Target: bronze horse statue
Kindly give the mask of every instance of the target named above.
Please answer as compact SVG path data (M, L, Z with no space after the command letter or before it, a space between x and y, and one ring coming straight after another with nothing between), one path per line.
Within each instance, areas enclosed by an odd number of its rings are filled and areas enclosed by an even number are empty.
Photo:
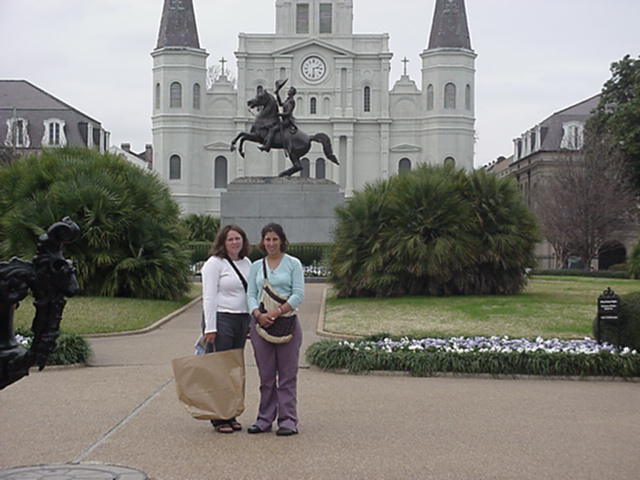
M285 150L293 166L281 172L278 177L290 176L302 170L301 158L311 149L311 142L318 142L322 144L324 154L326 158L335 164L339 165L338 158L334 155L329 137L325 133L320 133L310 136L299 129L295 129L295 134L289 128L281 126L275 134L271 143L271 147ZM269 130L275 125L280 124L280 116L277 99L265 89L259 89L255 98L247 102L248 107L259 109L256 119L249 132L240 132L231 143L231 151L236 150L236 144L239 139L238 152L244 159L244 142L249 141L264 144Z

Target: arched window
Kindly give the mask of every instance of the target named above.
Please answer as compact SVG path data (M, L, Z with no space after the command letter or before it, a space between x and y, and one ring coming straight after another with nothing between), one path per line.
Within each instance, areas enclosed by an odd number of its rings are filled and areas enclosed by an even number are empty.
M364 97L363 102L364 100L364 112L370 112L371 110L371 94L370 87L365 85L363 93Z
M173 82L170 86L170 108L182 108L182 88L180 82Z
M326 177L326 163L324 159L319 157L316 161L316 178L319 179L325 179Z
M427 110L433 110L434 106L434 88L432 84L429 84L427 88Z
M172 155L170 158L169 167L169 180L177 180L181 178L181 160L180 156L176 155Z
M309 110L310 114L316 114L317 112L317 101L315 97L311 97L310 100Z
M223 156L219 156L215 159L214 166L214 188L226 188L228 180L227 167L227 159Z
M300 177L305 178L309 178L310 176L310 164L309 159L305 157L301 159L302 168L303 168L301 172L300 173Z
M451 167L455 167L456 163L455 159L453 157L449 156L444 159L444 166Z
M328 115L332 114L331 113L330 108L331 102L330 104L330 99L327 97L325 97L323 101L323 114Z
M197 110L201 109L201 88L199 83L195 83L193 86L193 108Z
M260 95L263 91L264 89L262 85L258 85L256 88L256 95Z
M411 160L407 158L402 158L399 162L398 166L398 170L399 174L403 174L410 171L411 169Z
M446 83L444 91L444 109L456 109L456 86L452 83Z
M471 86L467 84L465 90L465 107L467 110L471 110L472 108L471 88Z
M158 109L160 108L161 102L161 88L160 83L156 83L155 90L155 108Z

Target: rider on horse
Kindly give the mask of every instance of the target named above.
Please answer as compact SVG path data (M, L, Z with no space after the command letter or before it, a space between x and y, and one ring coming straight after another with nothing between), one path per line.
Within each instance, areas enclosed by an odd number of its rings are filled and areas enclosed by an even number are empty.
M287 97L284 102L281 99L279 92L287 81L287 79L280 81L276 81L275 85L276 87L275 92L278 104L282 109L282 113L278 114L280 120L270 128L266 136L264 144L258 147L261 151L269 152L271 148L275 134L280 131L284 139L284 130L288 128L291 134L295 134L299 128L295 124L295 119L292 115L296 105L294 97L298 91L293 87L290 87L287 93Z

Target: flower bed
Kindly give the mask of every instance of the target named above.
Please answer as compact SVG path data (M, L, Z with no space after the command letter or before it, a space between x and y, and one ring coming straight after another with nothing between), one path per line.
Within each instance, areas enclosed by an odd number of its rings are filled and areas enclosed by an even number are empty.
M594 339L574 340L546 339L541 338L531 339L500 337L467 337L411 339L406 337L399 339L384 338L379 340L336 341L326 340L314 344L306 351L309 362L325 369L346 369L353 373L372 370L390 370L407 371L416 376L430 376L438 372L506 374L557 375L568 376L612 376L631 377L640 376L640 353L627 348L620 350L608 343L598 344Z
M319 277L324 278L328 277L330 272L326 267L322 266L314 265L309 266L304 266L303 269L305 277Z

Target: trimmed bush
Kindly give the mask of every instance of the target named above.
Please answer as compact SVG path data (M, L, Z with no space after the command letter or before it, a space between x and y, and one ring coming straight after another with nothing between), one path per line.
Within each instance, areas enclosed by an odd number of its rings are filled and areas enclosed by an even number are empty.
M179 208L171 198L168 188L155 174L142 170L116 155L100 153L93 149L63 148L44 150L41 154L19 159L0 169L0 258L6 259L14 255L28 259L35 253L37 238L50 225L66 216L71 217L81 227L81 239L65 247L65 255L75 261L79 283L83 293L91 295L173 299L180 299L189 288L189 263L185 232L179 224Z
M601 340L612 344L626 347L640 351L640 292L635 292L620 296L620 316L623 322L621 329L613 326L609 326L605 323L601 321ZM593 325L593 333L595 338L597 332L597 317Z
M627 279L629 276L626 272L622 271L603 270L601 271L589 271L569 269L554 269L550 270L532 270L530 273L531 276L539 275L558 276L584 277L599 278Z
M523 203L519 191L511 180L498 178L481 170L470 173L445 167L422 166L411 172L367 185L343 206L336 209L337 221L330 264L332 281L338 297L372 296L513 294L519 292L526 284L525 268L535 264L533 253L538 234L535 218Z
M640 240L634 248L628 261L627 270L630 278L636 279L640 279Z
M87 363L92 353L91 348L87 340L83 337L77 334L72 333L60 332L56 342L56 347L47 360L47 365L64 365L82 363ZM16 334L20 335L27 340L26 348L29 346L34 334L29 330L16 329Z

